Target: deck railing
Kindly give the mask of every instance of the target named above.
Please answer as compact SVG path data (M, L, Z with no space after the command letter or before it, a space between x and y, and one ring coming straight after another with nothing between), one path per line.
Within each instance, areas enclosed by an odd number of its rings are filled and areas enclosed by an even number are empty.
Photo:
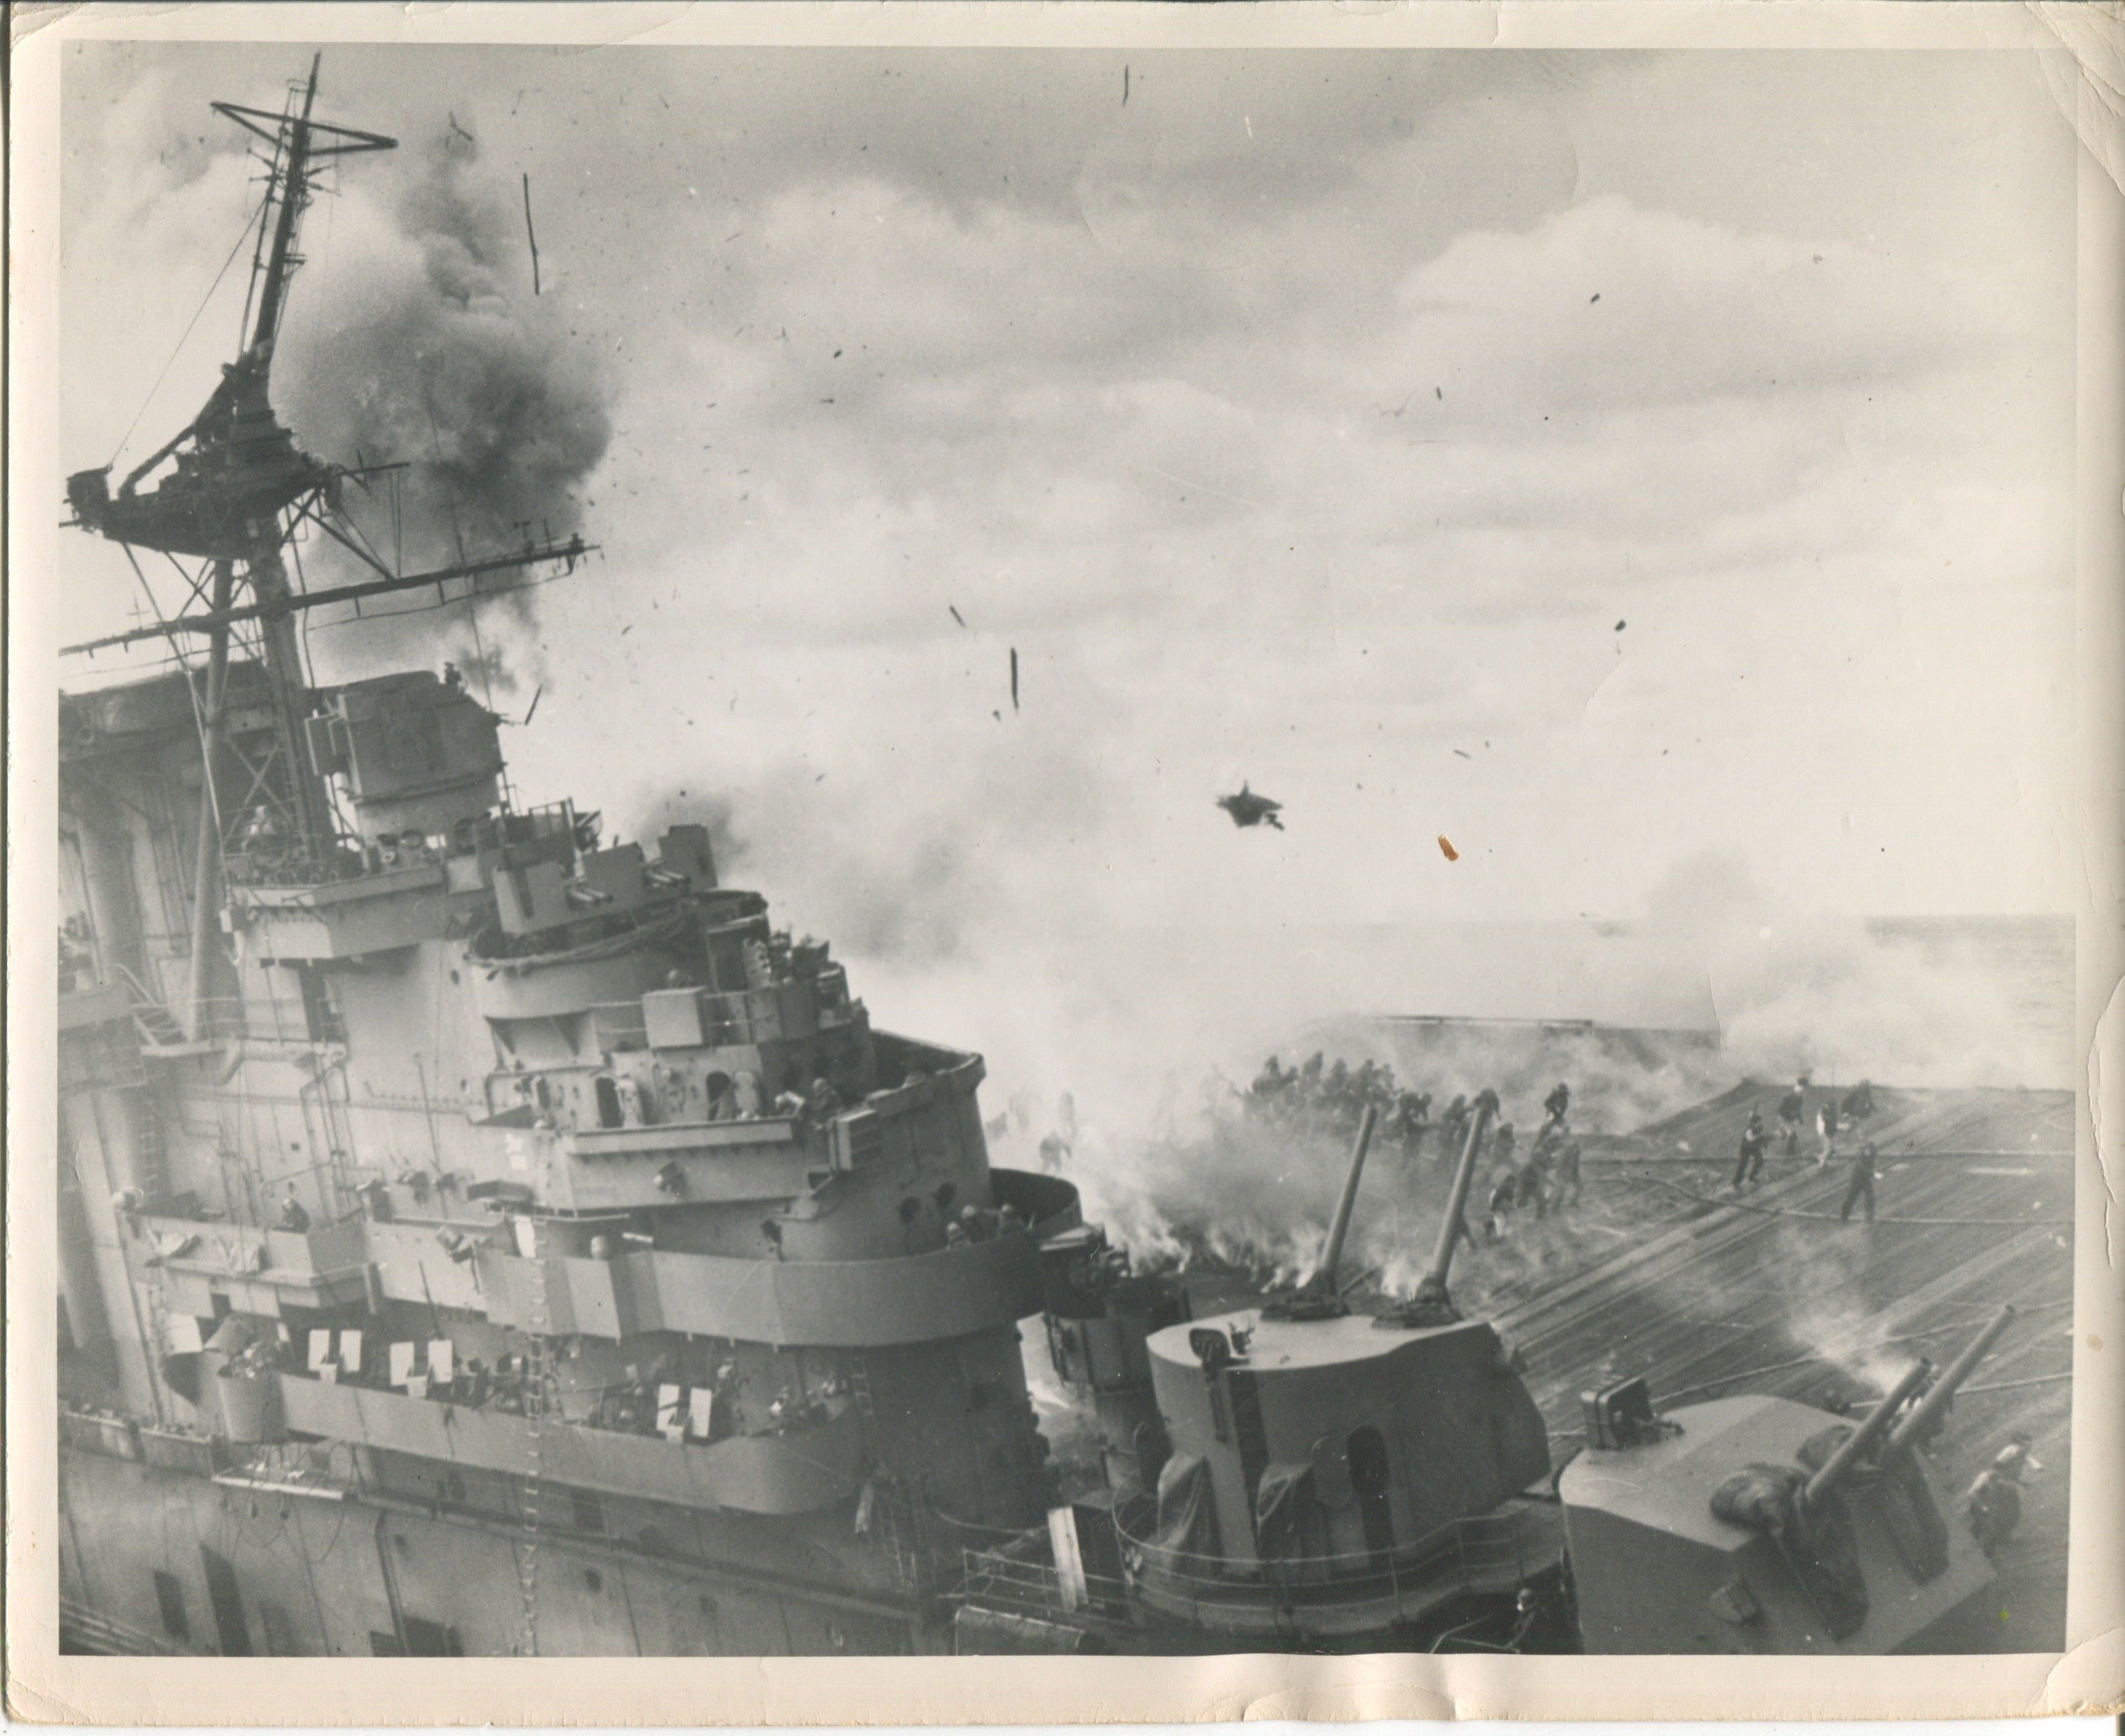
M1015 1545L999 1549L963 1550L961 1596L966 1602L1053 1620L1100 1614L1119 1616L1129 1608L1130 1587L1124 1578L1086 1570L1082 1575L1083 1596L1075 1597L1066 1587L1062 1576L1053 1562L1018 1551ZM1030 1542L1044 1543L1045 1532L1029 1534Z
M814 988L818 1023L824 1029L846 1024L854 1014L845 967L832 963L809 976L789 976L761 987L719 991L702 990L697 995L703 1042L709 1047L744 1046L780 1038L783 1033L777 992L794 984L810 983ZM644 1009L639 999L596 1004L590 1008L604 1046L615 1050L638 1049L648 1047Z
M1193 1615L1258 1602L1289 1606L1317 1614L1453 1592L1522 1581L1554 1564L1555 1549L1544 1547L1532 1510L1519 1508L1508 1513L1474 1515L1449 1522L1413 1541L1387 1550L1244 1560L1171 1549L1115 1517L1130 1578L1161 1602L1184 1602Z

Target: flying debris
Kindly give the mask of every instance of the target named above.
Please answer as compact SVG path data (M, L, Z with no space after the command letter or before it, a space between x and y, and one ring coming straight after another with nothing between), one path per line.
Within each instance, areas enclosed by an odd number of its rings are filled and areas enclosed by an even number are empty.
M964 628L967 623L956 606L948 604L948 609L955 622Z
M1011 701L1015 713L1020 709L1019 672L1019 656L1015 647L1011 647L1010 653L1010 684Z
M1279 818L1281 802L1252 792L1245 780L1239 793L1218 797L1214 804L1228 813L1236 826L1245 830L1265 823L1279 830L1284 830Z
M1619 633L1625 630L1627 623L1625 620L1620 619L1615 624L1614 631Z
M533 221L528 172L522 177L523 200L535 298L541 293L539 256Z
M497 722L519 727L528 727L535 715L543 694L543 682L535 689L526 711L521 718L497 717ZM446 666L446 672L451 668Z

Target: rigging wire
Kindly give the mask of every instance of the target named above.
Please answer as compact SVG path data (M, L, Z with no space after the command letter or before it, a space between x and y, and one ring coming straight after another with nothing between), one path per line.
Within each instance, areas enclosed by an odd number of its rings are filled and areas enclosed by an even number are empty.
M309 688L313 681L315 662L309 647L310 609L297 611L304 687ZM328 776L323 779L326 797L335 830L343 834L351 830L332 781ZM304 591L308 590L307 576L303 564L298 534L301 522L299 518L288 529L285 539L294 562L297 578Z
M467 618L471 628L483 682L483 694L487 709L492 712L492 672L484 649L478 622L478 603L481 595L475 578L464 600L468 604ZM445 487L459 563L467 563L468 557L455 493ZM439 475L444 468L439 426L432 400L424 393L424 404L431 425L432 445Z
M262 211L266 201L262 197L259 205L250 214L231 249L164 364L113 453L106 469L114 468L125 445L139 423L229 270Z
M208 763L208 731L199 689L199 681L191 661L186 658L140 567L130 544L120 543L158 624L163 627L171 647L171 658L186 676L185 685L200 748L203 771L203 798L212 809L217 855L224 858L221 866L225 874L225 824L212 765Z
M403 575L403 562L386 567L379 551L351 514L342 508L333 515L349 535L358 543L379 571L395 576ZM325 521L321 513L317 520L322 528Z

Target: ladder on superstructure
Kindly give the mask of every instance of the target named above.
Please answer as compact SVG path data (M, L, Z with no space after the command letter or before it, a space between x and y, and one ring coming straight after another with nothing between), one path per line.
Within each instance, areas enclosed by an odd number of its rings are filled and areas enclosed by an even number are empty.
M914 1589L916 1579L916 1564L903 1538L899 1511L902 1494L898 1482L874 1471L873 1480L872 1523L893 1567L896 1585L903 1589ZM869 1377L868 1360L861 1353L852 1353L847 1359L850 1387L857 1410L868 1426L874 1447L877 1433L875 1400Z
M518 1562L522 1614L522 1656L538 1656L537 1570L541 1519L543 1439L551 1371L548 1355L547 1332L549 1328L546 1267L544 1259L535 1258L525 1263L529 1275L530 1343L524 1391L525 1415L528 1423L528 1469L521 1494L524 1540Z
M163 1002L153 995L134 972L121 963L113 963L112 972L128 995L130 1016L143 1046L150 1050L182 1047L188 1037L182 1024Z

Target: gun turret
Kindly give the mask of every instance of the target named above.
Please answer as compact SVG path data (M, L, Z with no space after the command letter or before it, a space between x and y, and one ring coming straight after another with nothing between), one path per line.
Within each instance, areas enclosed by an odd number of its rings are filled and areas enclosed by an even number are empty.
M1932 1365L1923 1357L1911 1367L1858 1428L1850 1435L1808 1482L1802 1494L1802 1506L1817 1503L1832 1493L1863 1458L1872 1456L1876 1444L1884 1437L1904 1404L1932 1372Z
M1462 1231L1467 1202L1472 1186L1477 1154L1499 1102L1495 1092L1486 1090L1477 1098L1430 1268L1416 1290L1417 1301L1445 1303L1449 1300L1448 1282L1457 1242Z
M2016 1312L2011 1305L2004 1305L1972 1343L1944 1370L1925 1395L1896 1428L1887 1442L1888 1453L1909 1449L1924 1440L1956 1393L2013 1320Z
M1335 1277L1340 1260L1367 1154L1377 1120L1376 1108L1369 1103L1364 1108L1351 1160L1322 1257L1306 1287L1332 1296L1336 1294Z

